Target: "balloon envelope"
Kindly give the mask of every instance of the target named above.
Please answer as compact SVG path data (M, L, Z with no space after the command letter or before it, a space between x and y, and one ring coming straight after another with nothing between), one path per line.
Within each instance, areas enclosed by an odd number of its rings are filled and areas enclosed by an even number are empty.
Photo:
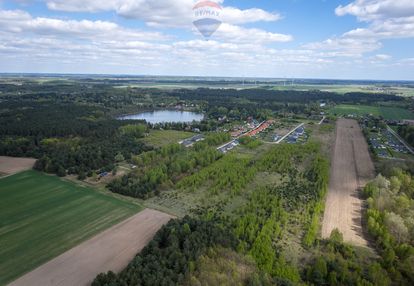
M219 28L222 23L221 19L221 7L217 3L210 1L203 1L196 4L193 9L194 13L194 19L193 23L194 25L204 37L208 38Z

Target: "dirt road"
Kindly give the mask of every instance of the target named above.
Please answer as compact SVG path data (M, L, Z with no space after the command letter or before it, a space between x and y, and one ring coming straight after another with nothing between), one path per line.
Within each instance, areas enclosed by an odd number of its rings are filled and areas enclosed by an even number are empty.
M336 228L343 233L345 242L361 246L367 246L367 241L363 238L362 225L362 201L360 198L360 191L367 182L374 177L375 173L373 164L368 151L368 146L357 121L346 119L339 119L336 126L336 139L331 166L331 170L329 188L323 221L322 230L322 237L327 239L330 235L332 230Z
M134 257L153 237L158 230L172 218L170 215L150 209L147 209L96 236L61 255L11 283L10 286L77 286L90 285L97 274L111 270L115 272L121 271Z
M7 174L5 175L10 175L26 170L32 169L36 159L28 158L16 158L12 157L0 156L0 173Z

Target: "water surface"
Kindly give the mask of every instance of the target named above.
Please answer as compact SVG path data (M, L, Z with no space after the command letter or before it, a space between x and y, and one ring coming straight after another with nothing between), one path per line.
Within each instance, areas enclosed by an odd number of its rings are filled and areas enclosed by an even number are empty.
M161 111L143 112L135 114L122 116L117 119L124 120L145 120L149 123L155 124L160 123L174 122L183 123L188 123L194 121L201 121L204 117L204 115L200 113L186 111L166 110L159 110Z

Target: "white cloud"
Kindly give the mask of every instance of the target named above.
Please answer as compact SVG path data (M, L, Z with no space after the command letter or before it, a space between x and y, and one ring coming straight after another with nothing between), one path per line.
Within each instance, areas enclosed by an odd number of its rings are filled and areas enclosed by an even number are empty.
M271 22L280 20L282 17L277 13L271 13L258 8L254 8L243 10L237 8L231 7L224 7L222 13L223 22L233 24L240 24L251 23L260 21Z
M35 18L26 12L19 10L0 10L0 30L17 33L31 33L51 36L64 35L82 38L89 38L92 36L97 39L103 38L114 39L131 39L160 40L168 37L156 32L147 32L123 28L114 23L105 21L97 21L83 20L79 21L75 20L64 20L51 18L37 17Z
M381 41L386 39L407 38L414 38L414 0L357 0L345 6L338 6L335 11L336 15L340 16L351 15L356 16L358 20L366 22L367 26L354 29L345 33L341 36L332 38L321 42L308 44L305 47L316 50L336 51L334 53L346 56L362 57L366 53L378 50L382 47ZM380 60L380 57L374 60Z
M268 32L263 30L252 28L245 28L238 26L224 23L219 28L214 36L220 39L232 42L241 43L261 43L284 42L288 42L293 40L293 37L290 35Z
M180 40L172 36L124 27L109 21L74 20L40 17L35 17L26 12L18 10L8 11L0 10L0 71L88 72L95 73L175 74L202 75L285 76L322 76L332 74L339 75L353 74L357 67L383 64L388 66L396 62L379 51L376 56L363 57L365 53L376 51L381 48L381 43L378 39L379 30L373 29L375 20L367 26L318 43L309 43L295 49L281 49L276 47L280 43L292 41L292 35L275 33L249 27L239 26L244 23L258 21L275 21L281 17L277 14L255 9L241 10L227 7L231 13L227 15L229 23L224 23L210 41L202 40ZM124 12L130 11L132 17L139 17L149 25L158 26L175 25L182 15L182 22L178 21L178 26L183 27L188 19L176 4L187 0L163 1L167 7L173 7L169 12L160 1L139 0L135 1L68 1L50 0L49 3L64 5L55 9L88 9L92 11L114 11L120 15L120 2L124 3ZM157 14L145 15L158 7L163 11ZM399 64L405 67L413 64L408 60ZM392 20L407 21L406 17ZM392 31L392 21L387 25ZM144 6L132 6L139 2ZM177 12L176 16L171 11Z
M376 60L383 61L389 60L393 57L392 56L385 54L378 54L374 56L375 61Z
M392 18L398 18L409 17L414 15L414 1L410 0L357 0L345 6L340 5L335 11L338 16L343 16L348 14L356 16L359 20L364 21L369 21Z
M47 7L52 10L72 12L95 12L115 10L118 6L121 1L117 0L104 0L106 1L98 0L46 0Z
M340 6L336 8L336 14L339 16L343 16L348 14L356 16L360 20L368 23L368 27L355 29L345 34L345 37L360 38L370 38L379 40L383 39L398 38L409 38L414 37L414 1L410 0L358 0L346 6Z
M75 12L87 12L114 11L119 15L127 18L138 19L146 22L149 26L162 27L191 27L193 19L193 8L197 1L193 0L108 0L104 1L100 0L46 0L48 8L52 10ZM228 7L224 6L222 12L223 21L230 24L242 24L263 21L276 21L282 18L278 13L271 13L258 8L254 8L243 10L233 7Z
M337 38L333 38L320 42L305 44L303 48L324 52L330 56L353 57L361 57L365 53L374 51L382 47L381 43L371 39L355 39L345 36Z

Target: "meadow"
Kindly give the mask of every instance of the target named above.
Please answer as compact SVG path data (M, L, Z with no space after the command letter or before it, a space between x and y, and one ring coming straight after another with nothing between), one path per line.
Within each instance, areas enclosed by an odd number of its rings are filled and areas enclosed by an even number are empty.
M35 171L27 171L15 175L0 179L0 278L0 285L4 285L80 243L115 224L120 222L143 209L138 205L116 199L88 188L65 181L53 176L45 175Z
M184 131L166 130L151 130L148 136L143 139L144 143L151 146L157 147L161 147L170 144L178 143L180 141L191 137L195 135L194 133Z
M336 106L329 111L333 114L340 115L349 115L351 114L360 116L370 114L377 116L382 116L384 119L391 120L414 119L414 113L406 109L395 107L376 106L360 105L348 105L342 104Z

